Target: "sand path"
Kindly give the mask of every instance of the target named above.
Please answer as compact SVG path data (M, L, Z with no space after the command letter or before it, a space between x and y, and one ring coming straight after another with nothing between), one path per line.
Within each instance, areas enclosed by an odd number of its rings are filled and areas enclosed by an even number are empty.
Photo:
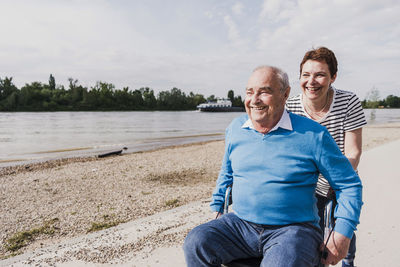
M192 202L193 203L147 217L122 224L116 227L80 237L45 248L0 261L0 266L24 266L38 264L42 266L107 266L111 265L126 266L185 266L181 244L183 238L193 226L211 219L208 207L208 200ZM358 233L356 266L398 266L400 259L397 242L400 238L399 214L396 205L400 199L396 186L400 177L396 168L399 163L400 139L364 152L359 170L364 186L364 204ZM177 241L173 246L167 241L172 238ZM153 247L153 243L158 243L157 247Z

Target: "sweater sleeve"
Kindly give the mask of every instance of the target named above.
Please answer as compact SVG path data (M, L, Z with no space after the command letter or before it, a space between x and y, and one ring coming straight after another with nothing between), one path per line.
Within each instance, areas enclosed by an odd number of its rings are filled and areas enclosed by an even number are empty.
M352 167L347 158L343 155L333 139L327 131L324 131L322 138L322 147L320 147L319 159L317 159L318 168L324 177L328 180L330 185L335 190L337 201L337 205L334 214L336 220L335 231L347 236L346 237L351 238L359 221L362 203L362 185L359 177Z
M222 212L225 199L225 194L227 187L233 183L233 177L230 158L229 156L230 152L231 126L226 129L225 138L225 151L220 172L216 184L216 186L213 192L212 199L210 205L212 211Z

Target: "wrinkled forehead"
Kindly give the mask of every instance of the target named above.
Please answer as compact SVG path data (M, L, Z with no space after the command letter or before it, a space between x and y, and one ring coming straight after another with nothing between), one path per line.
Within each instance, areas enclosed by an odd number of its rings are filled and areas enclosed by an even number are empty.
M268 68L264 68L266 69L262 69L254 71L251 75L249 79L247 84L246 89L251 89L255 90L261 88L269 87L270 88L278 89L280 88L280 84L279 80L277 76L273 70Z

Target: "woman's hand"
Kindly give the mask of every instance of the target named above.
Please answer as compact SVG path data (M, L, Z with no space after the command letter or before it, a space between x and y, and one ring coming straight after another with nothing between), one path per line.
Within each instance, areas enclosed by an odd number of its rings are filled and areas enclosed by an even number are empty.
M337 232L333 231L326 247L327 255L326 259L321 259L322 264L335 265L347 255L350 244L351 239Z

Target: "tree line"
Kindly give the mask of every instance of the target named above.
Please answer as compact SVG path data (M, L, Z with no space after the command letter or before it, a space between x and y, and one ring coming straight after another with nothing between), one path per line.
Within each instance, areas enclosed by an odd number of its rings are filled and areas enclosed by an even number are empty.
M117 111L154 110L195 110L198 105L208 101L212 102L217 100L216 95L211 95L206 98L201 94L195 94L192 92L186 94L179 89L175 87L168 91L160 91L156 96L153 90L148 87L132 90L127 87L117 90L113 84L104 82L98 82L89 89L78 84L78 80L68 78L69 85L66 89L63 85L56 85L54 76L50 74L48 84L38 82L34 82L27 84L20 89L15 86L10 77L0 78L0 111ZM385 99L380 99L379 90L374 87L368 93L366 98L361 103L363 108L400 108L400 97L392 95L387 96ZM243 101L240 95L235 97L233 90L229 90L226 97L231 101L233 106L243 107Z
M364 99L361 103L363 108L400 108L400 97L394 95L390 95L385 98L386 99L381 99L380 96L379 90L374 87L368 93L366 99Z
M19 89L14 84L11 77L0 78L0 111L124 111L147 110L195 110L199 104L209 101L217 101L216 97L213 94L206 98L201 94L195 94L192 92L186 94L179 89L175 87L168 91L160 91L156 96L153 90L148 87L132 90L127 87L117 90L113 84L104 82L98 82L88 90L88 88L78 84L78 80L70 78L68 80L69 84L67 89L62 85L56 85L54 76L50 75L48 84L38 82L34 82L27 84ZM229 90L227 96L231 101L234 106L243 106L243 102L240 95L235 97L233 90Z

